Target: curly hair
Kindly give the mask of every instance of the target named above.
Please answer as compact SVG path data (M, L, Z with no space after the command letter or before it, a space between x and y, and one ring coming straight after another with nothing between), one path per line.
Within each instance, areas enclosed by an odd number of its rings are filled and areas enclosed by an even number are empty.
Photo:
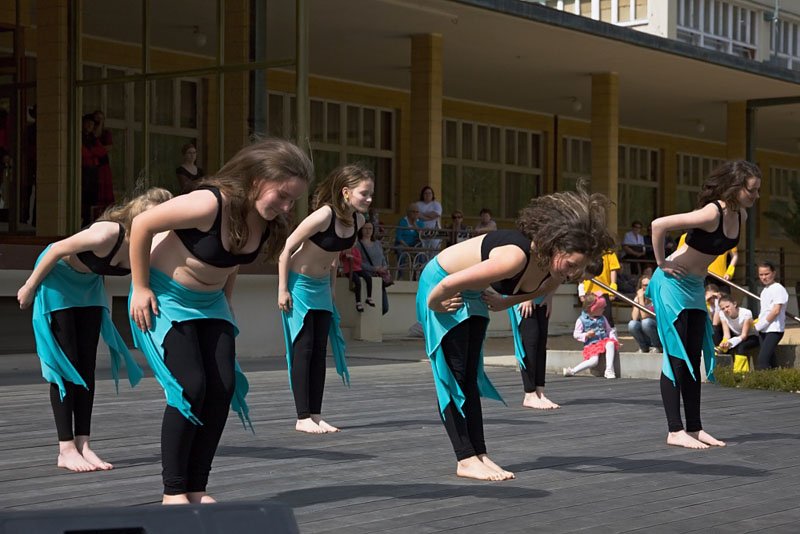
M696 208L701 208L716 200L722 200L733 211L739 211L738 193L741 189L746 187L746 181L752 177L761 179L762 175L759 167L752 163L742 160L735 160L726 162L715 168L706 179L698 196Z
M135 197L129 201L108 207L97 220L100 221L108 221L120 223L124 226L127 235L130 235L132 221L136 216L145 211L172 198L172 193L166 189L158 187L154 187L149 189L144 193Z
M327 205L331 206L336 216L344 226L353 226L353 218L348 214L350 209L342 193L343 188L355 189L360 184L365 181L370 181L374 183L374 177L371 171L357 163L341 166L335 169L316 188L313 199L313 209L315 210Z
M605 252L615 247L615 241L607 228L606 217L611 201L604 195L597 193L587 194L583 181L578 183L577 191L557 192L532 199L527 207L522 210L517 221L517 227L536 245L533 253L539 267L545 270L549 269L553 258L557 252L574 253L581 253L587 256L589 264L596 264L602 257Z
M250 231L247 222L247 215L252 210L265 182L276 183L283 183L295 178L309 184L313 176L313 166L307 155L294 144L286 140L274 138L267 138L246 146L240 150L215 174L199 181L198 185L209 185L217 187L229 201L228 223L231 252L238 253L247 243ZM280 215L267 223L269 234L265 247L268 258L273 259L283 247L288 236L289 222L286 216Z

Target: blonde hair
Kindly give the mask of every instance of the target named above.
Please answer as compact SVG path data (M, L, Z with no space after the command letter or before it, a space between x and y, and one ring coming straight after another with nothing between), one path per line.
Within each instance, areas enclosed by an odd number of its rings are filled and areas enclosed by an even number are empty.
M349 213L349 207L342 193L344 187L354 189L361 183L365 181L374 181L374 177L371 171L358 164L349 164L335 169L328 175L324 181L317 186L313 200L313 209L316 210L326 205L330 205L336 217L346 226L353 226L353 220Z
M158 187L154 187L149 189L144 193L135 197L127 202L109 207L103 213L98 219L98 221L108 221L120 223L124 226L127 235L130 235L131 225L133 218L145 211L172 198L172 193L166 189Z
M599 297L594 293L589 293L585 294L583 298L582 309L588 314L590 309Z
M295 178L307 183L311 181L313 174L313 166L309 158L300 148L288 141L275 138L269 138L256 142L241 149L215 174L201 180L197 186L208 185L216 187L224 194L229 203L228 222L230 247L232 253L239 253L248 241L250 232L247 222L247 215L254 207L255 201L265 182L280 184ZM285 216L279 215L267 223L269 237L266 243L266 250L268 258L274 258L284 245L288 234L289 223Z

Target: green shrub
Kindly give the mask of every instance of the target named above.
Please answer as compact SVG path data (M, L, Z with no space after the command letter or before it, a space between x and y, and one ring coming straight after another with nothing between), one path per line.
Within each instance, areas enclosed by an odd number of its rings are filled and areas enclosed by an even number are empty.
M740 374L735 374L732 367L728 366L721 366L715 369L715 374L718 384L722 386L775 391L796 392L800 391L800 369L788 368L782 368L763 370L755 370L748 373Z

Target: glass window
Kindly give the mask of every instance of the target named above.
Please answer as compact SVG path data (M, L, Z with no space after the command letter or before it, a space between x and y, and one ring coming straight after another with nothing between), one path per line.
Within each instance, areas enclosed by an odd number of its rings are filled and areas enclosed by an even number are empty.
M327 103L326 141L329 143L339 144L341 141L341 104Z
M353 146L359 145L360 141L359 131L360 119L360 111L359 107L347 105L347 144Z
M198 125L197 113L198 115L198 85L195 81L180 80L180 126L183 128L196 128Z
M368 108L362 108L363 126L363 137L362 146L369 148L376 148L376 114L374 109Z
M311 100L310 105L310 119L311 141L323 141L325 132L325 115L323 102L316 100Z

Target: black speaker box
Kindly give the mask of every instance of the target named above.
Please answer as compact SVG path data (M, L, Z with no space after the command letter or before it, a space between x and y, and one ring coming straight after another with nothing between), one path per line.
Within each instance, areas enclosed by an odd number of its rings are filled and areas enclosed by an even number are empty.
M299 530L291 508L284 504L259 502L241 502L198 505L147 506L139 507L17 512L0 512L0 533L5 534L234 534L298 534Z

